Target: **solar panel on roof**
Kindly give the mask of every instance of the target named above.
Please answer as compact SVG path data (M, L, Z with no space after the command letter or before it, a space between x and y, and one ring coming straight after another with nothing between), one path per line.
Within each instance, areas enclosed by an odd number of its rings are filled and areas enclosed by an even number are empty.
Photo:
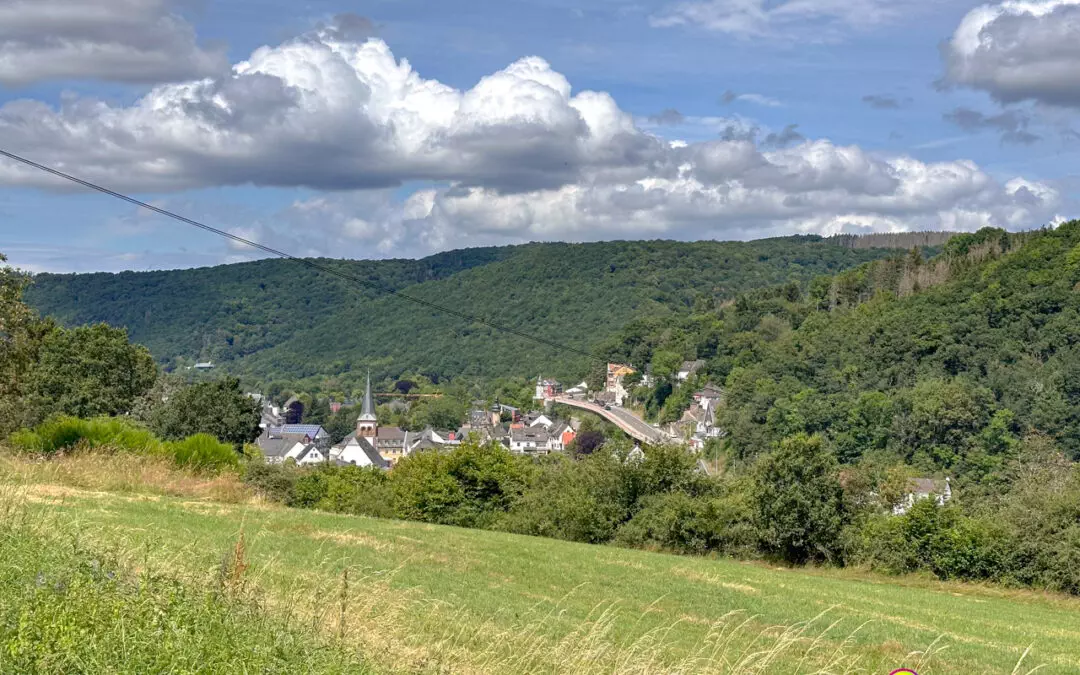
M287 425L282 428L281 432L285 434L303 434L313 437L317 435L323 428L319 425Z

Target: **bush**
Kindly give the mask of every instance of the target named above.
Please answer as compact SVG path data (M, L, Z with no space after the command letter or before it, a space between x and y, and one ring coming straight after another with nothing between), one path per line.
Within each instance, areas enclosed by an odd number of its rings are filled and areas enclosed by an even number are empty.
M494 443L483 445L466 442L449 453L424 452L408 456L394 467L392 480L394 511L401 518L469 527L488 527L519 500L530 481L529 461L516 458L504 447Z
M345 466L328 471L325 486L325 495L317 502L316 507L320 509L334 512L385 518L392 518L394 513L388 475L384 471L370 467Z
M165 451L170 454L177 465L198 470L218 471L222 469L237 467L239 463L239 456L232 445L219 442L215 437L208 434L197 434L180 441L164 443Z
M8 441L14 449L29 453L42 454L48 456L60 452L81 449L111 450L141 454L153 454L161 451L161 442L148 430L133 422L118 418L98 418L87 420L65 416L57 416L44 421L32 430L21 430L11 436Z
M737 490L722 496L696 497L680 492L652 495L644 499L640 510L618 530L616 541L621 545L638 548L658 549L687 554L704 554L712 552L724 555L755 556L757 533L753 521L753 506L747 492Z
M609 453L601 452L575 461L560 455L543 465L537 478L518 503L499 522L498 527L507 531L536 536L543 536L588 543L606 543L614 537L617 527L629 517L629 510L626 504L623 477L620 472L622 464Z
M964 516L957 506L940 506L930 498L917 502L906 514L899 516L880 516L869 520L863 527L857 559L876 570L897 574L928 571L942 579L983 580L999 578L1003 572L998 543L1004 533L984 521Z
M253 461L245 464L243 475L243 482L253 488L264 497L273 501L286 504L290 499L299 476L299 472L296 468L278 464L267 464L261 461Z
M217 471L223 468L239 466L239 456L232 446L218 442L214 437L204 434L193 436L181 441L164 443L148 430L137 423L123 418L98 418L87 420L64 416L58 416L45 421L32 430L21 430L9 437L9 444L18 451L49 456L62 452L75 452L83 450L107 451L143 455L162 455L171 458L178 466L201 470Z

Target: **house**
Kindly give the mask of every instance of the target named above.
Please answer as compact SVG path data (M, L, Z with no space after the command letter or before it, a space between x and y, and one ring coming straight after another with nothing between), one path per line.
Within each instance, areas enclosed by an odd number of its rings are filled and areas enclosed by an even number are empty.
M398 427L381 427L377 427L374 445L379 454L389 462L394 463L408 453L409 433Z
M283 461L291 459L295 461L297 465L311 465L324 463L328 460L328 456L314 444L310 443L306 444L298 443L289 450Z
M637 371L630 366L624 364L608 363L607 366L606 385L605 389L610 392L614 392L618 380Z
M264 461L269 464L281 464L294 446L298 444L302 446L305 444L294 439L287 439L280 437L267 437L258 439L257 444L264 457Z
M562 385L553 379L545 379L541 376L538 376L534 396L534 400L543 400L553 398L562 393Z
M629 391L624 384L624 380L627 376L637 372L634 368L623 364L619 364L609 363L607 367L606 392L613 394L613 401L615 405L622 406L629 397Z
M493 426L499 422L500 414L498 410L492 411L487 411L479 408L469 411L469 426L476 429Z
M705 361L701 360L697 360L693 361L684 361L677 374L677 377L680 382L684 382L694 375L705 366Z
M447 431L439 431L428 428L417 434L410 434L406 454L410 455L416 452L428 450L449 450L460 445L463 439L460 431L453 432Z
M209 361L205 362L199 362L193 365L195 370L207 371L215 368L215 364Z
M287 424L279 428L279 433L285 437L305 438L310 442L322 447L327 447L330 443L331 436L321 425Z
M710 382L692 395L695 403L701 404L707 400L717 403L722 400L724 393L722 389L711 383Z
M616 404L616 395L614 392L604 391L602 392L598 392L594 397L594 402L598 405L602 406Z
M527 426L532 427L540 426L546 429L550 428L555 422L545 414L541 413L531 413L525 416L525 422Z
M303 419L304 405L297 396L292 396L282 406L282 413L285 418L287 424L301 424Z
M952 495L951 482L950 478L946 477L943 482L928 478L914 478L909 481L909 491L903 498L901 502L893 507L893 515L902 515L908 512L917 501L933 497L939 506L943 505L951 500Z
M273 426L267 425L256 442L267 463L282 463L298 447L312 445L318 449L325 460L326 451L330 443L330 434L319 425L295 425Z
M517 429L511 430L509 447L512 452L519 454L545 454L549 451L548 448L550 437L547 431L541 428L530 427L526 429Z
M547 448L549 452L560 452L565 451L570 444L576 437L576 432L572 429L568 423L562 422L553 425L548 431L548 441Z

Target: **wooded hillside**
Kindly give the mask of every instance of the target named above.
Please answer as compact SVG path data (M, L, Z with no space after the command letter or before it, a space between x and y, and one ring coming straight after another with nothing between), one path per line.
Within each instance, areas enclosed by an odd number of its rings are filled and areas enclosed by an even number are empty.
M587 351L637 317L665 317L711 306L746 290L791 281L799 283L890 254L882 249L851 250L814 236L744 242L615 242L584 244L540 244L447 252L423 260L355 261L320 261L371 280L372 286L361 288L289 261L272 260L183 271L74 275L38 275L25 295L30 305L68 325L102 321L127 328L133 341L146 345L161 363L181 366L210 359L224 369L263 380L299 378L371 370L378 376L420 371L440 377L468 374L488 376L531 375L541 371L557 376L582 377L585 359L452 317L386 294L398 290L451 308Z

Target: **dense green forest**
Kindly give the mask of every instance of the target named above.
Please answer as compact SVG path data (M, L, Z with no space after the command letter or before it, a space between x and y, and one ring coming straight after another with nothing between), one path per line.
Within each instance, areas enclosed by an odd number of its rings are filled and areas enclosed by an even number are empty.
M743 291L791 281L798 283L889 255L887 249L854 249L810 235L750 242L615 242L584 244L555 243L455 251L419 260L359 261L319 261L370 281L364 288L289 261L272 260L191 270L112 274L38 275L25 295L30 306L68 326L100 322L126 328L133 342L145 345L167 368L210 359L227 371L261 381L335 377L343 389L356 384L340 374L352 372L357 380L369 367L376 377L395 377L407 372L425 373L435 379L462 375L488 377L546 373L569 378L582 376L587 367L584 358L456 318L388 294L398 291L587 351L637 317L666 317L707 310Z
M795 433L821 434L840 461L852 464L864 456L902 462L929 474L947 472L978 484L998 480L1022 437L1043 433L1076 459L1080 454L1080 221L1053 230L1016 234L991 229L952 238L937 257L926 259L917 252L871 263L832 277L817 278L806 291L792 284L751 291L718 311L698 312L674 322L637 321L611 340L603 351L612 358L661 363L699 357L708 363L698 380L711 380L727 390L716 424L727 431L722 450L734 462L750 460ZM686 390L662 382L635 393L655 417L672 421L689 402Z

